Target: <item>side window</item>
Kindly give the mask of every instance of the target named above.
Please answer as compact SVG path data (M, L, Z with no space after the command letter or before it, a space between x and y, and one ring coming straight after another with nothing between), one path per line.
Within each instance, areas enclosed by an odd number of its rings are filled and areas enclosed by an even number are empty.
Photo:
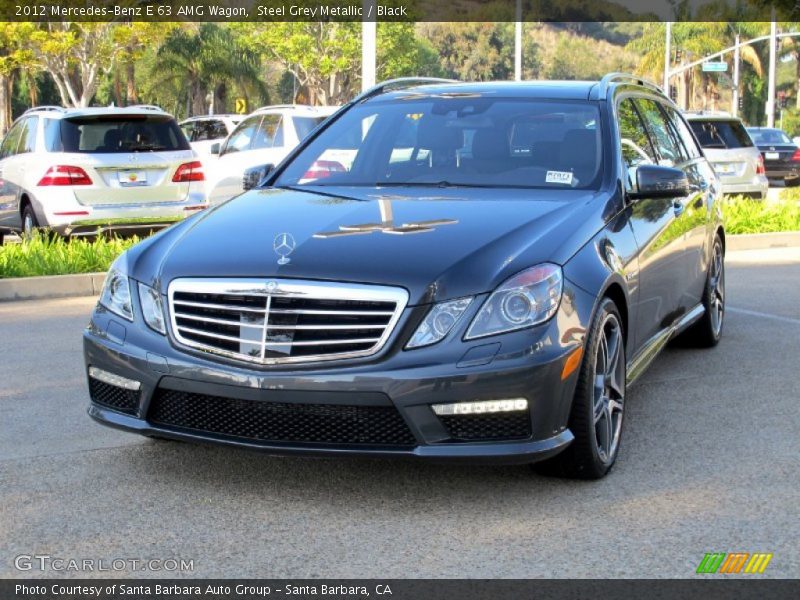
M223 121L216 120L211 122L210 121L207 131L206 130L207 139L210 140L218 139L226 137L228 133L225 125Z
M182 131L189 142L196 141L192 138L195 134L196 122L190 122L179 125Z
M63 152L63 144L61 138L61 120L45 118L44 123L45 149L49 152Z
M226 154L234 152L246 150L250 148L252 140L256 133L262 116L254 116L242 122L231 135L220 154Z
M22 131L22 121L18 121L9 131L0 146L0 158L6 158L15 154L19 145L20 138Z
M36 148L36 141L39 118L35 116L26 119L23 124L23 128L20 137L20 144L18 148L18 154L33 152Z
M655 164L657 160L648 135L640 116L631 99L628 98L619 103L617 111L619 124L621 152L627 167L632 168L644 164Z
M666 166L675 166L685 161L683 150L670 127L658 105L655 101L643 98L638 98L634 101L645 123L654 145L659 159L657 163Z
M270 148L283 145L283 139L281 123L282 120L280 115L270 114L266 114L263 118L255 136L254 142L252 147L253 149L264 148Z
M692 133L689 127L682 117L670 106L662 106L671 124L674 128L677 136L681 141L686 153L688 159L701 158L702 154Z

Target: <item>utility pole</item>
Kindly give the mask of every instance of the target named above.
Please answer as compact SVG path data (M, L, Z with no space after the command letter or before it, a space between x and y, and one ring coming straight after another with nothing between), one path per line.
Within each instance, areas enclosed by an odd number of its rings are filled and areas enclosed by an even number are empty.
M664 72L663 81L663 89L665 94L669 95L670 68L671 66L671 22L667 20L666 24L665 43Z
M731 112L734 117L738 117L739 90L740 76L739 72L740 64L740 37L738 32L735 37L734 63L733 78L732 103L732 108Z
M515 35L515 48L514 65L515 81L522 81L522 15L521 0L516 0L516 12Z
M767 118L767 127L774 128L775 120L775 103L776 81L776 64L777 42L777 24L775 20L775 10L773 6L770 34L769 50L768 95L765 110Z
M362 0L363 11L362 20L362 92L376 85L376 31L377 27L376 16L376 0Z

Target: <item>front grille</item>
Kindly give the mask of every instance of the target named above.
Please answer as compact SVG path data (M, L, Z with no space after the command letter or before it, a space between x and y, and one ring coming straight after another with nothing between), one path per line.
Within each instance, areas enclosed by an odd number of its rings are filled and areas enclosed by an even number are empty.
M89 379L90 397L93 402L97 403L120 412L131 414L136 414L138 410L140 396L140 392L129 390L100 381L91 377Z
M270 280L182 279L173 281L169 287L170 312L173 332L178 342L186 346L235 359L262 364L293 363L367 356L378 352L392 332L408 300L407 291L396 288L291 280Z
M415 439L403 418L394 406L366 406L282 403L237 399L178 391L159 388L154 395L148 417L149 422L166 428L206 433L265 443L339 444L402 447L414 447Z
M529 412L527 410L502 413L463 415L443 415L438 417L450 434L451 440L460 441L479 441L502 440L525 439L530 437L532 432Z

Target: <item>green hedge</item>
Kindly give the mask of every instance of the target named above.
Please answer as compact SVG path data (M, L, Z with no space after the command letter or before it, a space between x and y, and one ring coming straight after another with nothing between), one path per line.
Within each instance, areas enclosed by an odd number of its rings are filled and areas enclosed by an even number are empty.
M137 238L123 239L98 237L94 240L74 239L67 241L59 237L38 234L29 240L23 240L20 244L8 243L0 247L0 278L21 277L99 272L106 271L115 258L129 247L138 242Z
M789 231L800 231L800 202L792 196L800 197L794 190L785 190L788 194L782 195L777 202L757 201L739 196L727 197L723 200L722 208L726 234L730 235L735 234L767 233Z

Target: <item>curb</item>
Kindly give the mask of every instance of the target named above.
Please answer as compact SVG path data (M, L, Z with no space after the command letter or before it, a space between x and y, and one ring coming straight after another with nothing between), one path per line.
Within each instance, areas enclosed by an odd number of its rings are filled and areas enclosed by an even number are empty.
M11 301L54 298L89 296L99 295L105 278L105 273L94 273L0 279L0 301Z
M99 296L105 277L105 272L81 274L0 279L0 302L10 301L88 296ZM800 231L757 234L728 235L726 239L726 251L734 251L792 247L800 247Z
M726 251L748 250L778 248L793 247L800 247L800 231L786 232L751 234L739 234L726 236Z

